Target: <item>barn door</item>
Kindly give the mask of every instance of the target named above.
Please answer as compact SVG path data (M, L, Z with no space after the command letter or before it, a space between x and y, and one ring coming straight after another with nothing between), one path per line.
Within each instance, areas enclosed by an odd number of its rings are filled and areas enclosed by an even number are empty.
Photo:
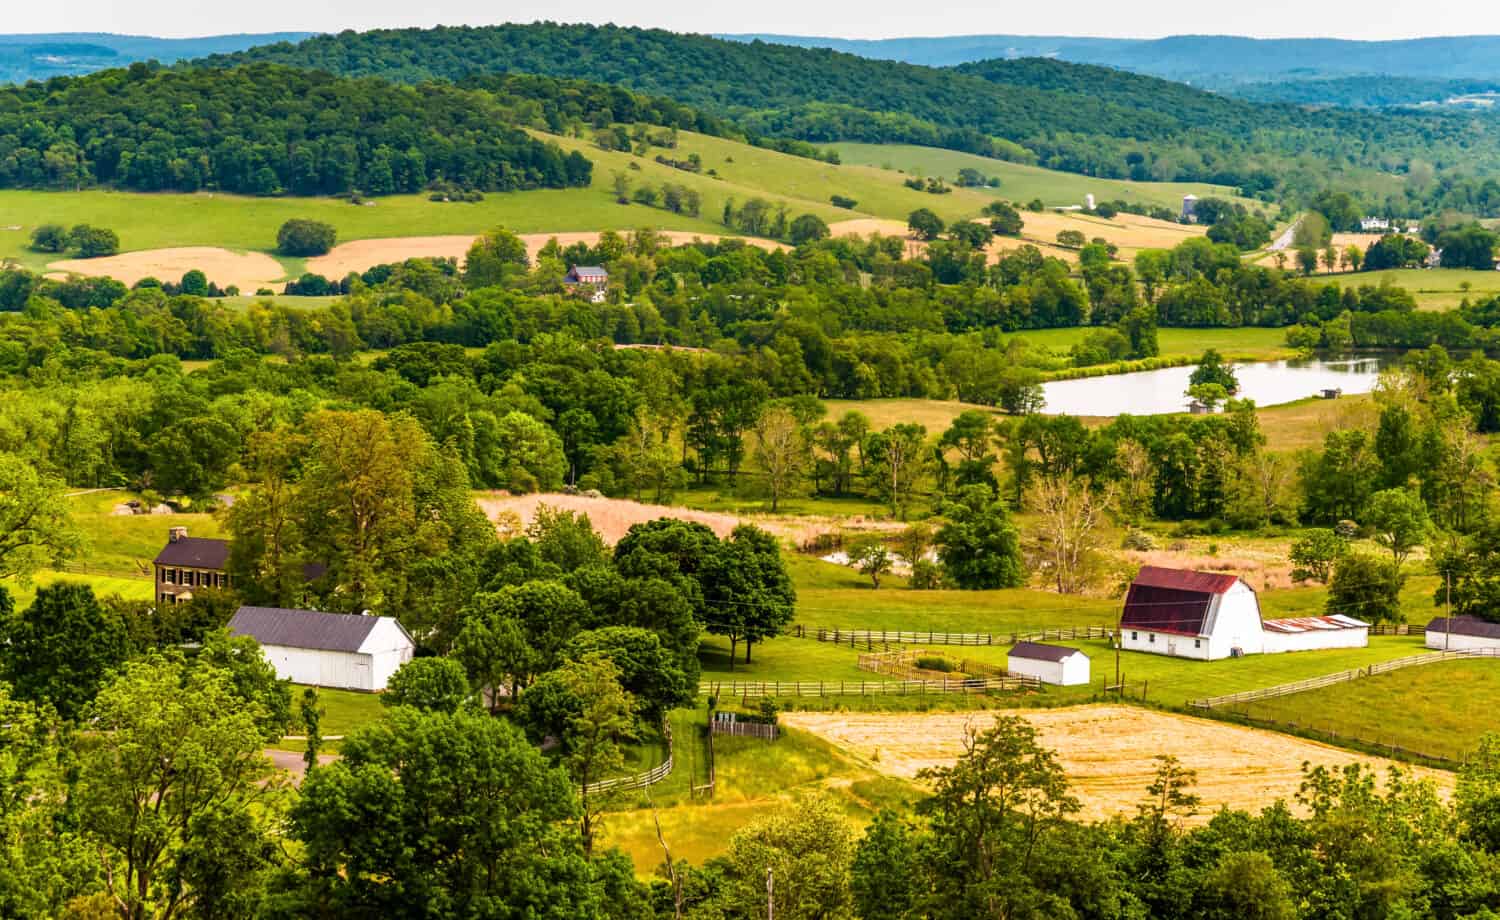
M1167 652L1169 656L1176 656L1176 640L1173 638L1168 638L1167 643Z

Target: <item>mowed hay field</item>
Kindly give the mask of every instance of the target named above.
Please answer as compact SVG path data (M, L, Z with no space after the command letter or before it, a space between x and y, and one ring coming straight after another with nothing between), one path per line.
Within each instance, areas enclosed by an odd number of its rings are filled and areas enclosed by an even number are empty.
M1170 753L1198 775L1195 791L1204 801L1196 820L1201 823L1221 806L1256 812L1279 799L1291 802L1298 791L1304 762L1337 767L1361 762L1381 769L1392 762L1289 736L1220 722L1126 706L1100 705L1018 712L1036 727L1042 747L1054 749L1087 819L1101 820L1135 811L1156 771L1156 756ZM781 715L782 723L824 738L883 773L910 780L923 768L950 766L962 752L966 729L986 729L992 715L971 713L790 713ZM1446 793L1453 788L1453 775L1419 768L1413 771Z
M1024 202L1039 198L1048 206L1082 204L1085 195L1093 193L1098 201L1124 200L1178 209L1185 194L1236 199L1235 188L1201 183L1141 182L1096 178L994 159L956 151L913 145L842 142L827 146L838 152L843 163L868 165L925 177L942 177L951 182L962 168L972 168L1001 181L999 188L982 190L994 196Z

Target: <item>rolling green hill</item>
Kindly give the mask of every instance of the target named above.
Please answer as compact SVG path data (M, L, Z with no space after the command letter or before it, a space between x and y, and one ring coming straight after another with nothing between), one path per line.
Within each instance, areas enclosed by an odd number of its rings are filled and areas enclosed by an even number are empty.
M958 151L912 145L843 142L830 145L844 164L860 164L896 170L914 175L943 177L951 182L961 169L970 168L1000 180L1000 186L987 192L1004 199L1025 202L1039 197L1048 206L1081 203L1085 194L1093 193L1099 201L1119 199L1178 209L1185 194L1234 198L1238 192L1234 187L1204 183L1137 182L1084 176L1022 164L1005 162Z
M953 70L863 58L830 50L731 41L653 30L541 23L492 27L389 30L321 36L208 59L215 67L262 61L412 82L438 77L459 80L490 72L523 72L596 80L673 98L714 114L731 117L755 134L796 138L817 143L836 141L901 142L963 150L1100 177L1212 182L1304 198L1326 187L1356 187L1381 204L1389 198L1414 211L1446 205L1448 197L1468 201L1487 173L1500 172L1500 121L1460 113L1314 112L1283 105L1259 105L1140 75L1053 61L988 61ZM1445 182L1407 183L1403 167L1415 158L1434 165ZM1500 194L1482 208L1500 213Z

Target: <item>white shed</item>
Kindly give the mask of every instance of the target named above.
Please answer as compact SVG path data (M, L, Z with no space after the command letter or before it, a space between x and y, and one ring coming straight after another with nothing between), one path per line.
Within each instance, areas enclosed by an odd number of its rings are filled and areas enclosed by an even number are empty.
M368 691L384 690L391 675L413 656L415 642L395 618L329 613L316 611L246 606L239 608L227 626L232 634L254 637L279 678L317 686Z
M1020 641L1012 648L1008 656L1007 670L1012 674L1032 676L1047 684L1066 686L1082 685L1090 683L1090 660L1081 650L1026 641Z
M1241 578L1231 574L1199 572L1144 565L1129 589L1120 623L1121 645L1123 649L1204 660L1213 660L1263 652L1263 632L1256 593Z
M1500 649L1500 623L1491 622L1470 616L1459 616L1450 618L1436 618L1427 625L1425 632L1425 644L1428 649L1445 650Z

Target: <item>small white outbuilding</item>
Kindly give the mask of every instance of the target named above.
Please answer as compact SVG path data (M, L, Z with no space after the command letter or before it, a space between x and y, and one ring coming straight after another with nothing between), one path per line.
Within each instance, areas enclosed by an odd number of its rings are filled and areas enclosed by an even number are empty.
M1025 641L1020 641L1012 648L1008 656L1007 670L1012 674L1035 677L1043 683L1064 686L1088 684L1090 680L1090 661L1087 655L1077 649Z
M228 623L230 634L253 637L281 680L324 687L368 691L383 691L394 672L413 657L415 642L395 618L331 613L306 610L242 606Z
M1458 616L1450 618L1436 618L1427 625L1425 632L1425 644L1428 649L1448 650L1500 649L1500 623L1491 622L1470 616Z

